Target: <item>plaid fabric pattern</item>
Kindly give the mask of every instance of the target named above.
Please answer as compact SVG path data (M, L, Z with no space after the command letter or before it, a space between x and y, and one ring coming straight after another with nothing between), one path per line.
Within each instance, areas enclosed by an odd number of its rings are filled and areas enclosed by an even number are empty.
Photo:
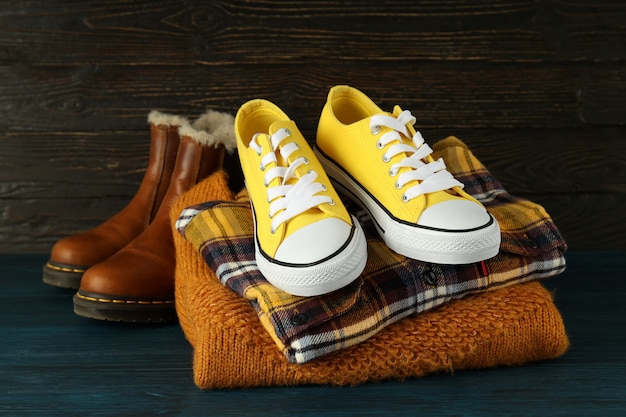
M378 236L370 219L362 212L358 214L368 241L368 263L361 277L349 286L329 294L313 297L292 296L272 286L260 273L255 262L252 214L246 192L242 192L236 201L211 201L184 209L177 222L176 229L194 245L222 283L249 301L256 311L263 326L290 362L300 364L356 344L370 337L389 325L407 316L429 310L449 301L474 293L555 275L564 271L566 244L552 220L542 207L530 201L510 195L474 156L464 143L453 136L434 145L435 156L444 158L449 171L465 185L465 190L481 201L500 223L502 238L500 253L492 259L469 265L444 265L430 264L403 257L390 250Z

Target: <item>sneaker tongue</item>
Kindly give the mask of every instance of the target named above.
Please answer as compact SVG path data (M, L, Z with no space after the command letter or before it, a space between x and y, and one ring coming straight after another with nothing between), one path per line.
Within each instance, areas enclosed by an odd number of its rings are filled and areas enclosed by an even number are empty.
M407 124L405 126L407 135L405 139L409 141L410 142L412 142L412 137L415 133L415 130L411 125ZM393 117L398 118L403 111L401 107L397 105L395 105L392 113Z
M405 158L409 156L406 152L401 152L393 157L390 163L391 165L399 162ZM404 111L397 104L394 108L392 113L386 112L384 113L386 114L395 118L396 118ZM412 144L412 137L399 132L401 137L402 143ZM415 133L411 131L411 128L405 127L409 135L413 135ZM382 127L384 132L391 131L391 129L386 127ZM409 168L402 168L399 173L405 172ZM399 142L392 142L389 146L394 144Z
M425 195L426 202L426 206L430 206L435 204L439 202L445 201L457 198L456 193L451 190L446 190L448 191L443 191L434 193L430 193ZM407 130L410 137L404 140L412 143L412 137L416 132L415 128L411 125L407 125ZM396 105L393 110L393 116L397 118L403 111L400 106ZM433 162L431 161L434 160L430 157L420 159L425 163ZM399 174L409 169L407 168L402 168L399 172ZM401 158L397 159L392 159L392 163L394 163L401 159ZM402 153L402 158L406 157L406 153Z
M416 132L412 125L408 124L404 124L405 132L398 132L402 143L409 145L414 147L412 137ZM400 152L392 157L388 163L390 167L400 162L414 153L412 152ZM391 116L397 119L403 111L400 106L395 105L392 113L386 112L384 114ZM396 176L398 176L413 169L405 166L399 169ZM388 127L382 126L381 128L383 133L392 131L392 129ZM404 188L407 188L418 183L413 181L406 184ZM401 143L396 141L390 143L387 147L387 149L396 144ZM430 161L422 159L422 162L427 163Z
M273 135L281 129L285 128L294 134L298 131L295 122L288 120L278 120L271 124L269 128L269 136ZM279 143L275 153L279 166L287 167L290 163L284 159L280 152L281 145L289 142L293 140L288 137ZM297 180L292 178L287 183L293 183Z
M284 236L288 236L311 223L313 218L314 219L318 218L320 212L330 213L332 216L333 211L327 204L321 204L323 205L312 208L289 220L286 225ZM289 130L292 135L301 135L294 121L288 120L280 120L271 124L269 128L269 135L272 135L281 129L285 128ZM278 148L275 152L278 164L285 167L289 164L282 156L280 152L280 143ZM287 183L292 185L296 183L298 179L296 178L292 178L287 181ZM282 143L285 144L294 139L285 138Z

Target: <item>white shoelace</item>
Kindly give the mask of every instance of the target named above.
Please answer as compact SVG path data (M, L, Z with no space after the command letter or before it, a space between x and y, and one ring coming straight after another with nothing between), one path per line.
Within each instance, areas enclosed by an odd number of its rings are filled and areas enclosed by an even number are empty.
M270 140L272 148L262 156L260 166L261 171L265 171L264 182L267 189L267 199L270 204L269 215L272 220L271 233L275 233L280 225L305 211L323 204L334 204L333 200L328 196L317 194L327 190L324 185L316 181L318 174L312 170L299 178L295 177L295 172L298 167L309 162L305 157L300 156L286 166L280 166L275 152L280 151L281 159L286 162L292 153L301 148L294 142L286 141L286 143L281 143L292 134L285 127L271 135ZM258 144L257 139L262 134L258 133L253 136L249 146L261 156L263 151L261 145ZM270 186L271 182L278 178L282 178L280 185ZM286 184L292 178L296 179L295 183ZM277 164L266 171L267 167L272 163Z
M418 130L411 138L412 144L403 143L401 135L410 138L407 122L413 125L416 121L415 117L406 109L397 118L387 115L373 115L370 120L370 128L373 135L377 134L382 126L392 129L381 136L376 145L378 148L382 149L391 144L383 156L383 161L388 162L401 153L409 155L397 163L393 164L389 171L390 176L395 177L402 168L408 168L397 177L396 188L401 189L412 180L418 182L406 190L402 197L403 201L407 202L421 195L449 189L456 186L463 188L463 184L454 178L451 173L447 171L444 161L440 158L431 162L425 162L425 158L434 151L425 143L421 134Z

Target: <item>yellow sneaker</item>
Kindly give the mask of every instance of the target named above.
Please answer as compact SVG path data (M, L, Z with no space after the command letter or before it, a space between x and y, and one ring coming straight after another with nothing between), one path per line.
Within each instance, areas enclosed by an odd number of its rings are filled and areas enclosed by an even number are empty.
M399 254L422 261L445 264L463 264L475 262L495 256L498 252L500 243L500 230L497 222L478 201L463 191L463 185L446 170L443 160L434 160L431 156L432 150L413 126L415 119L410 112L395 106L393 113L384 112L362 92L349 86L337 86L331 89L319 121L315 151L326 172L338 189L369 211L380 235L388 246Z
M255 230L255 255L258 268L268 281L277 287L293 295L312 296L330 292L345 286L355 280L364 269L367 257L367 247L365 237L358 221L349 215L312 150L296 126L282 110L269 101L257 99L248 102L239 109L235 119L235 129L239 155L253 211Z

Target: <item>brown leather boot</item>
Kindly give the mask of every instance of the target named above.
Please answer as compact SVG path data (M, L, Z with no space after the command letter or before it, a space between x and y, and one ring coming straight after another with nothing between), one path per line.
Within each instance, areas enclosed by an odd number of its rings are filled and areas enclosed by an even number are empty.
M198 130L198 126L205 126L200 119L192 127L188 125L181 128L179 132L181 139L176 162L169 188L153 221L139 236L115 254L106 260L89 268L84 275L77 293L74 297L74 310L76 314L90 318L115 321L146 322L168 322L177 320L174 301L175 251L169 214L172 206L181 194L193 187L196 183L222 167L226 147L232 150L235 144L232 116L212 111L204 121L208 124L205 131Z
M83 275L87 268L108 258L145 230L154 217L169 186L179 145L178 129L186 122L184 118L153 111L147 117L151 127L151 140L149 162L142 181L136 194L125 208L108 220L93 229L62 239L53 246L49 260L43 268L43 281L48 284L60 287L78 289Z

